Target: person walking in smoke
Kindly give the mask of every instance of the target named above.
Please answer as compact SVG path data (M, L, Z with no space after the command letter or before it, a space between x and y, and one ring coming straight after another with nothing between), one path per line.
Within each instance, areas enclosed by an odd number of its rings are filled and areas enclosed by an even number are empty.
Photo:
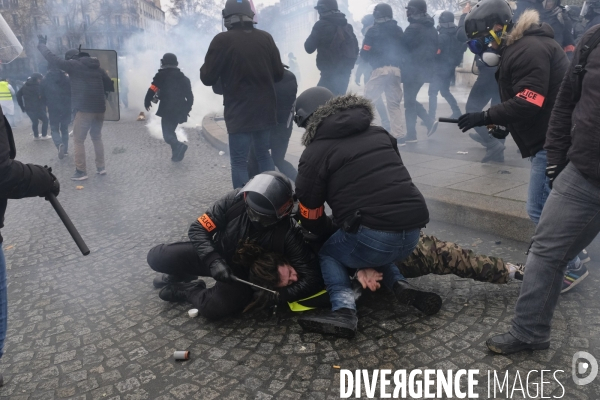
M495 77L497 66L490 66L484 63L480 55L475 55L474 66L477 72L477 78L469 93L465 108L466 113L481 112L489 103L493 106L500 103L500 97L498 89L498 84ZM469 133L469 137L486 148L486 153L481 161L483 163L492 162L504 162L505 139L498 139L490 135L486 127L474 127L475 133ZM471 10L470 3L467 3L460 18L457 33L457 39L463 43L467 42L468 38L465 31L465 18Z
M291 51L288 55L288 61L289 71L294 74L297 84L299 85L301 81L301 77L300 68L297 60L295 56Z
M161 60L161 67L154 77L151 85L146 94L144 101L144 105L147 111L151 108L153 98L157 97L159 101L159 107L156 115L161 117L161 122L163 137L166 143L171 146L172 154L171 160L175 162L182 161L188 146L178 141L176 134L176 129L178 124L185 123L192 108L194 100L190 80L177 68L178 62L176 55L171 53L165 53Z
M51 138L47 136L48 126L48 118L46 114L46 105L42 97L41 88L40 84L43 78L43 75L39 73L34 73L28 78L26 82L17 93L17 100L22 112L26 113L31 120L34 140L46 140ZM42 136L39 136L39 121L43 122L41 130Z
M71 82L72 108L76 112L73 127L73 137L75 148L75 162L76 170L71 179L75 181L87 180L85 148L84 143L89 131L94 148L97 174L102 175L106 174L103 144L101 134L106 109L105 92L114 92L113 82L104 70L100 66L99 60L92 57L87 53L74 49L69 50L65 55L64 60L52 53L46 46L47 37L38 34L38 49L46 60L68 74Z
M454 23L454 14L449 11L445 11L440 15L438 28L439 34L439 50L436 56L436 60L434 76L429 88L429 116L435 120L437 108L438 91L451 107L452 113L451 118L458 118L462 113L455 98L450 91L450 85L455 74L456 68L462 61L467 46L456 38L457 27Z
M311 54L317 51L316 63L321 75L318 86L327 88L336 95L344 95L347 90L351 73L358 57L358 41L353 31L352 25L348 23L344 14L339 11L337 0L318 0L315 8L319 14L319 19L313 27L311 33L305 42L304 46L307 53Z
M15 112L14 104L16 100L16 95L14 89L10 83L8 82L6 78L0 78L0 104L9 123L11 127L15 126L14 116Z
M383 93L385 93L387 108L391 121L391 135L397 138L399 145L404 144L405 131L404 116L401 108L402 94L403 96L400 67L401 63L401 49L400 44L403 32L394 19L392 8L388 4L380 3L373 9L374 25L367 30L360 53L362 59L369 63L373 70L365 88L365 97L375 102L381 99Z
M438 49L438 34L434 26L434 19L427 14L427 5L425 0L410 0L406 8L406 13L409 23L400 42L403 50L402 79L404 86L404 102L407 128L406 143L417 142L417 134L416 130L417 116L421 119L429 132L433 128L434 122L425 109L417 100L418 93L423 85L431 80L435 63L435 59Z
M54 143L57 148L59 159L63 159L68 153L69 127L72 115L71 102L71 87L69 77L62 71L52 64L48 64L48 71L41 84L41 92L48 109L51 134Z
M264 31L254 28L254 13L248 0L227 0L222 13L227 31L217 34L211 42L203 65L200 70L200 78L204 85L213 87L213 91L224 96L224 117L229 137L229 147L233 188L241 188L248 180L247 160L250 147L254 147L260 173L275 169L269 150L271 132L277 123L275 83L283 79L284 69L279 52L271 35Z

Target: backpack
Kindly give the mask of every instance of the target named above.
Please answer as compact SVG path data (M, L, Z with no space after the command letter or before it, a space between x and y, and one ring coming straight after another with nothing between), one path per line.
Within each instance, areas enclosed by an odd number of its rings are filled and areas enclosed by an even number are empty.
M329 47L330 51L331 59L335 61L339 60L339 62L350 67L353 67L358 57L359 52L357 39L353 32L352 26L349 24L342 26L337 26L337 29L333 39Z
M578 102L581 96L582 86L583 80L586 72L587 72L585 68L587 63L587 60L591 52L597 47L600 42L600 29L598 29L583 46L581 46L579 54L579 63L574 66L573 73L574 77L571 78L575 80L574 84L575 88L572 95L573 102Z

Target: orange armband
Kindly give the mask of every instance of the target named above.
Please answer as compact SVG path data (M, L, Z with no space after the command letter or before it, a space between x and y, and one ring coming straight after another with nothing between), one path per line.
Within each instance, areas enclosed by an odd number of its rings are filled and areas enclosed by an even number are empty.
M209 232L211 232L217 228L216 224L215 224L209 216L206 213L204 214L198 218L198 222Z
M545 100L544 96L533 91L528 89L525 89L516 95L518 97L524 100L541 108L542 107Z
M159 89L158 87L152 84L150 87L150 90L154 91L156 93Z
M314 209L310 209L306 207L301 203L299 203L299 208L301 216L306 219L311 220L315 220L319 218L323 215L324 211L324 206L320 206L319 208Z

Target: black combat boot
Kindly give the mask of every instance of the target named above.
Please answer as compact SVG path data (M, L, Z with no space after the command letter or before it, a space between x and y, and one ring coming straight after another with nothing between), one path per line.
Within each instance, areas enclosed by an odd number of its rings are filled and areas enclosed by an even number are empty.
M197 276L185 275L185 276L162 274L154 279L153 282L153 286L160 289L168 285L173 283L190 282L198 278Z
M199 286L205 288L207 287L204 281L197 281L199 282L183 283L176 283L170 284L164 287L159 293L159 298L165 301L172 302L178 302L178 303L187 301L187 294L188 290L193 289Z
M314 332L325 334L331 334L339 337L348 338L352 338L356 335L358 321L355 310L344 308L334 311L329 311L320 315L299 318L298 322L304 330Z
M437 313L441 309L442 303L442 299L437 293L422 291L411 285L406 280L398 280L393 287L393 291L399 303L405 305L411 305L427 315L432 315Z

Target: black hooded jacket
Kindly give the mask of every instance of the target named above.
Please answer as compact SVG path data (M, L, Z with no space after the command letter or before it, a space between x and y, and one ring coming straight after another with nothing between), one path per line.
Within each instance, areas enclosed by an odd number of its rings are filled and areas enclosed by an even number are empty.
M188 115L192 108L194 97L191 88L190 80L177 67L167 67L159 70L153 79L150 89L148 89L144 102L146 107L148 108L155 93L159 90L159 107L156 115L168 119L175 120L179 123L183 123L187 121Z
M535 13L525 13L510 35L515 41L510 43L502 50L499 68L496 74L502 102L489 108L489 116L493 124L507 126L524 158L534 155L543 148L550 117L561 83L569 64L568 58L562 48L553 38L552 28L547 24L539 25L539 18L534 18Z
M561 7L557 7L553 10L549 11L545 10L541 15L541 21L549 24L552 28L554 32L554 38L565 51L571 53L574 51L574 46L575 42L573 34L573 25L567 12Z
M572 96L577 86L577 79L573 72L575 66L579 64L579 56L581 47L589 42L594 33L600 30L600 26L596 26L584 34L574 54L574 58L564 78L551 116L545 144L549 164L562 164L570 161L586 178L600 188L600 114L597 109L600 102L600 47L596 47L589 55L586 66L586 72L583 78L581 89L581 96L578 102L574 101Z
M457 37L457 32L458 28L452 23L451 26L438 28L439 35L438 39L439 43L439 50L436 59L436 70L454 70L461 62L467 46L464 42L460 42Z
M58 69L50 69L44 78L41 84L42 97L47 105L49 113L62 117L67 117L71 115L71 90L70 79L65 73Z
M403 34L403 30L397 24L396 20L390 20L382 23L375 23L372 27L367 30L360 53L361 57L370 64L373 70L386 66L390 66L401 67L402 48L400 45Z
M16 95L19 106L27 111L41 113L45 113L45 105L44 100L42 96L41 87L40 83L30 78L25 83L18 91Z
M223 259L232 269L234 274L241 279L248 279L249 271L244 267L233 263L233 256L240 243L246 240L256 241L264 249L274 251L273 244L274 233L278 231L277 227L258 231L253 226L245 210L234 214L228 221L228 210L233 207L246 207L237 203L244 202L243 196L238 195L240 189L235 189L217 201L207 210L205 214L191 225L189 231L189 238L202 262L208 266L216 259ZM289 224L284 241L284 255L298 274L298 281L289 286L277 289L280 294L281 301L292 302L309 296L322 289L324 285L316 254L305 244L303 235L301 230L290 217L283 220L278 224ZM201 219L210 223L200 223Z
M272 37L269 33L252 27L234 26L231 30L217 34L213 39L205 57L205 62L200 71L200 77L204 85L211 86L220 85L222 90L224 106L224 117L229 134L249 132L273 128L276 124L276 98L274 84L282 79L284 70L279 51Z
M330 47L338 30L338 27L344 27L348 25L347 20L344 14L340 12L334 12L321 17L315 24L312 29L311 33L305 42L304 46L307 53L311 54L317 51L316 65L319 70L323 72L331 72L343 70L349 72L353 69L356 60L350 62L335 56L331 52ZM356 48L358 51L358 42L354 33L352 33ZM351 25L348 26L352 29Z
M52 188L54 179L46 169L38 165L28 164L24 164L15 160L16 154L16 150L12 131L0 107L0 228L3 228L4 217L7 205L7 199L21 199L19 198L42 196L49 192ZM0 234L0 244L4 241Z
M434 71L435 59L438 49L438 33L434 26L434 22L433 18L426 14L420 14L409 17L409 26L407 27L401 40L401 44L403 51L402 75L403 81L412 80L416 80L422 82L429 82Z
M413 183L409 174L403 163L397 147L397 141L383 128L371 125L374 118L373 106L367 99L351 94L334 98L320 108L310 117L302 142L306 147L300 158L296 186L296 194L302 206L309 209L319 209L326 202L331 207L335 224L341 226L359 210L362 216L361 225L376 230L395 232L423 227L429 222L429 215L423 196ZM302 226L319 236L326 230L324 215L317 220L301 218Z
M99 60L93 57L82 57L78 59L65 60L55 55L43 44L39 44L38 49L48 62L55 65L69 75L71 85L72 103L72 109L86 113L102 113L106 112L105 92L114 92L114 85L112 81L105 71L101 68Z

